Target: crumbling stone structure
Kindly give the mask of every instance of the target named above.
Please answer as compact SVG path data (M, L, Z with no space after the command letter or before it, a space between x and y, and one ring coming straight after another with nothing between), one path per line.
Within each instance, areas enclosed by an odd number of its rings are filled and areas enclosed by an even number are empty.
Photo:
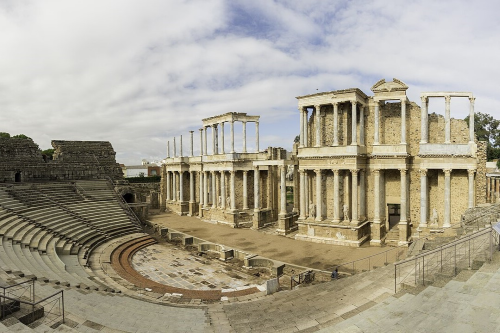
M109 177L113 179L120 179L124 176L121 169L115 158L116 153L109 142L101 141L69 141L53 140L52 144L54 150L53 161L44 158L37 144L30 139L0 138L0 181L7 182L16 182L38 180L68 180L91 179L103 179Z

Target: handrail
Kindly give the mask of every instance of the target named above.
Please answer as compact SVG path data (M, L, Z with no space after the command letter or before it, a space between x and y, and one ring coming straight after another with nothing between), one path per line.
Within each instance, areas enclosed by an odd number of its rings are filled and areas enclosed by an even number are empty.
M332 270L336 268L340 268L342 266L346 267L350 265L353 265L358 262L368 260L374 257L383 255L389 253L387 252L396 251L396 254L398 254L400 248L407 248L407 246L405 245L401 245L376 254L370 255L362 258L347 262L332 266ZM399 255L396 256L399 257Z
M115 194L115 198L116 196L120 202L121 206L128 211L132 215L135 220L137 225L140 226L141 226L140 220L135 213L130 207L123 197L114 191L114 189L112 189ZM113 181L111 177L109 176L104 177L107 178L108 182L108 186L110 184L113 184Z
M62 320L63 324L65 321L64 300L64 290L59 290L61 291L56 292L53 294L43 298L37 301L28 301L3 295L0 295L0 299L2 298L13 301L16 301L20 303L30 305L32 308L37 305L59 294L61 294L62 304ZM2 318L4 318L5 317L3 313L2 314ZM4 309L2 306L2 311L4 311Z

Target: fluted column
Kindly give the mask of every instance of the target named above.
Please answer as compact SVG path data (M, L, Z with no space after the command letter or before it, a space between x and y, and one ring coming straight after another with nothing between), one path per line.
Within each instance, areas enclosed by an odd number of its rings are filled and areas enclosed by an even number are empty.
M357 101L353 101L351 102L352 104L352 134L351 132L352 140L351 145L357 145L357 108L356 110Z
M300 138L299 142L299 146L300 148L304 147L304 112L302 108L299 108L300 120L300 134L299 138Z
M255 122L256 136L256 152L259 152L260 148L259 147L260 138L259 140L259 122L257 121Z
M231 120L230 125L230 132L231 148L231 153L233 153L235 152L234 145L234 120Z
M305 187L305 199L306 205L305 209L306 213L306 217L310 216L309 215L309 207L310 203L309 198L309 190L310 192L309 183L309 178L307 170L303 170L305 171L304 175Z
M427 104L428 98L425 96L421 96L421 139L420 144L424 144L428 143L428 117Z
M315 169L316 177L316 221L322 221L322 200L323 202L322 193L322 183L321 179L322 175L322 170L320 169Z
M401 185L401 192L400 196L401 196L400 217L400 222L407 222L407 170L405 169L400 169Z
M305 191L305 179L304 170L299 169L300 179L300 206L299 219L303 221L306 217L305 211L306 211ZM294 195L296 195L295 192Z
M216 134L215 134L216 132L215 125L211 125L212 131L212 155L215 155L216 153Z
M204 193L203 180L204 176L202 171L200 171L198 172L199 180L199 206L200 208L203 207L203 199Z
M249 209L248 208L248 171L244 170L246 171L243 171L243 210Z
M243 121L242 124L242 129L243 149L243 153L245 153L247 152L246 137L246 121Z
M183 157L183 144L182 135L180 135L180 143L179 141L180 145L180 157Z
M260 167L256 166L254 168L254 210L259 212L260 208L260 173L259 168Z
M281 196L280 201L280 215L286 215L287 211L286 210L286 167L287 166L284 165L280 166L280 192Z
M207 137L207 133L208 127L204 127L204 154L207 155L208 155L208 148Z
M304 147L308 147L309 146L308 141L308 112L306 108L304 110Z
M176 173L174 170L172 173L173 180L172 187L172 199L173 201L177 201L178 200L177 195L177 178Z
M194 155L194 137L193 135L194 131L189 131L190 133L190 156L193 157Z
M336 102L334 103L333 104L333 146L338 146L338 103Z
M230 206L232 207L230 207L232 211L236 210L235 193L235 175L236 171L232 171L234 170L230 171Z
M224 141L225 141L224 134L224 122L221 122L219 125L221 133L221 144L220 142L221 148L221 154L225 154L225 150Z
M360 185L359 206L359 215L362 219L362 222L366 216L366 199L365 178L365 170L361 168L360 173Z
M215 171L212 171L211 174L211 187L212 187L210 196L212 201L212 208L216 208L217 207L216 188L216 176Z
M176 139L174 136L173 141L173 156L174 158L177 157L177 152L176 143Z
M359 133L360 131L359 139L360 145L364 146L365 144L365 132L364 113L365 107L364 105L360 105L360 128Z
M349 171L351 171L352 179L352 191L351 195L352 201L352 216L351 223L353 224L357 224L358 222L358 177L359 169L353 169Z
M189 172L190 182L190 197L189 201L190 203L194 203L195 202L195 198L194 181L194 172L192 171Z
M474 174L476 170L473 169L469 169L468 172L468 197L468 208L474 208L474 199L475 195L474 186Z
M166 171L166 180L167 184L166 189L166 198L167 200L171 200L171 180L170 171Z
M321 120L320 109L321 109L320 105L315 105L315 130L316 142L315 146L317 147L321 147Z
M420 169L421 183L420 204L420 222L419 227L427 227L427 223L428 209L427 205L428 201L427 194L428 190L427 179L427 169Z
M375 101L374 112L374 145L378 145L379 143L379 133L380 129L379 120L380 119L379 114L379 101Z
M203 192L204 196L203 203L203 207L208 207L209 203L208 185L209 179L208 181L209 176L209 172L204 172L203 182L204 186L204 190Z
M179 174L179 202L183 202L184 200L184 186L183 177L184 171L180 171Z
M451 132L450 107L450 103L451 97L449 96L445 96L445 143L451 143Z
M203 156L204 155L203 142L203 128L201 128L199 129L200 133L200 156Z
M170 141L167 141L167 158L170 158Z
M381 222L380 217L380 205L381 207L380 198L380 171L379 169L375 169L374 171L373 169L374 177L374 223L379 223Z
M447 228L451 226L451 173L452 169L444 169L445 179L445 187L444 191L445 195L444 206L444 219L443 228Z
M226 200L225 181L225 171L220 171L220 189L221 203L221 207L223 210L226 209Z
M339 184L340 180L339 174L340 170L332 169L334 175L333 184L333 196L334 194L333 211L334 217L332 222L337 223L341 222L340 221L340 188Z
M475 99L476 98L473 97L469 98L470 103L469 120L469 140L472 144L475 140L475 136L474 118L474 105Z
M401 99L401 144L406 144L406 98L402 98L404 99Z

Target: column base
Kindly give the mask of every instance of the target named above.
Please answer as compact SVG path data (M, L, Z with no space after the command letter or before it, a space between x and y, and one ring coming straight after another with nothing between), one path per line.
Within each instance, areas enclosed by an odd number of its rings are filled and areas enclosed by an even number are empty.
M188 207L189 205L189 209L188 216L194 216L196 215L198 210L197 207L197 203L193 202L189 202Z

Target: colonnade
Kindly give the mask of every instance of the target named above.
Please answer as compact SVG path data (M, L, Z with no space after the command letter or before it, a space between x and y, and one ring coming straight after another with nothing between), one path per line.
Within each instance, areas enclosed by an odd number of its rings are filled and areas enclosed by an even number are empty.
M500 197L500 176L498 175L494 177L490 176L487 176L487 202L494 203L498 202L498 201Z
M364 115L365 107L362 103L355 101L342 101L326 104L314 105L315 132L312 147L319 147L323 146L322 140L323 132L322 134L321 113L321 106L326 105L333 105L333 141L332 146L339 146L339 113L338 107L340 103L349 102L351 103L351 145L365 145L365 140L364 142L365 134ZM308 137L309 137L308 124L309 113L307 107L299 108L300 114L300 138L299 147L303 148L306 147L310 147ZM360 115L359 124L359 140L358 142L357 129L357 110L359 104Z

